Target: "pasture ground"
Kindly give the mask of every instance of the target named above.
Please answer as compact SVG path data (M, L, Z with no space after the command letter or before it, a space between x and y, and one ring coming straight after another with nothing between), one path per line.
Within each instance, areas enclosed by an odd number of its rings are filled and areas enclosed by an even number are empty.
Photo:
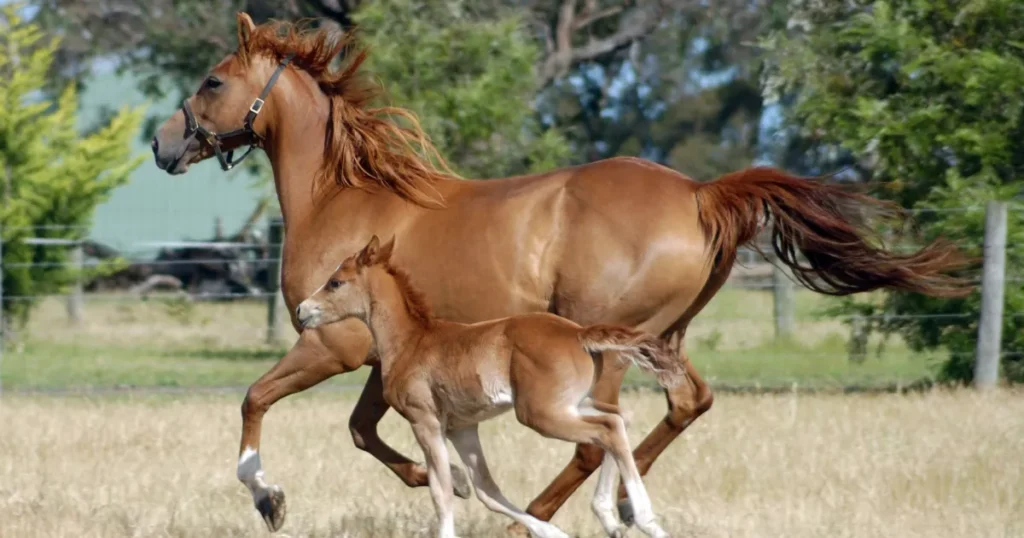
M11 389L78 389L120 387L245 387L271 366L287 349L296 336L290 325L281 329L285 342L270 346L263 344L266 332L266 307L264 302L205 303L159 300L142 301L127 297L117 300L86 299L85 319L79 326L69 327L63 302L54 298L42 304L16 342L5 351L2 366L3 387ZM913 353L897 338L890 339L878 354L878 338L872 341L870 357L861 365L847 361L848 326L819 314L832 298L805 291L796 292L796 326L792 340L780 344L774 341L771 291L728 288L721 291L691 325L686 346L700 372L715 385L778 387L788 388L793 384L818 388L907 385L928 377L941 352ZM333 378L326 386L360 386L367 372L363 370ZM632 380L651 382L640 375Z
M745 537L1024 537L1024 397L1004 390L988 394L936 391L906 395L720 395L713 409L669 449L646 480L656 510L672 536ZM239 428L239 393L233 395L61 397L4 394L0 406L0 536L25 538L162 536L198 538L268 535L245 490L234 478ZM264 422L263 459L269 480L282 486L288 494L289 516L281 537L368 537L429 536L435 517L427 489L408 490L382 466L354 448L345 426L354 401L350 393L320 393L299 395L274 406ZM497 479L513 502L524 506L568 460L573 446L539 437L506 415L483 426L483 442ZM596 537L602 533L588 508L596 476L589 480L555 518L555 523L575 536ZM475 500L457 502L457 529L463 537L501 537L508 521L487 511ZM661 418L664 409L661 395L631 391L623 400L633 444ZM384 418L381 434L398 448L420 460L407 425L393 413Z

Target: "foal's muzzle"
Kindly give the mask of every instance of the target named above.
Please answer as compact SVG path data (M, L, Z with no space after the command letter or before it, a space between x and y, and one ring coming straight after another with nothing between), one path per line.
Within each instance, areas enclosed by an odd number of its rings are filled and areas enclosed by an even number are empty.
M319 305L315 304L311 304L307 301L304 301L296 307L296 318L303 329L311 329L315 328L320 324L322 316L322 311Z

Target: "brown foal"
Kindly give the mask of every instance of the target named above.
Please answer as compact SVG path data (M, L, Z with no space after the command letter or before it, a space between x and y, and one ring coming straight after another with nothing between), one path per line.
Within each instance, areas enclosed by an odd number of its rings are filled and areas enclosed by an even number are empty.
M238 477L253 490L255 504L272 530L279 529L285 518L283 494L277 487L265 487L259 452L263 418L274 403L336 375L369 365L372 373L350 419L354 444L374 456L409 486L427 486L427 469L388 446L377 434L377 425L390 407L383 395L382 373L368 328L356 318L304 330L293 309L319 287L345 254L360 249L371 234L395 233L401 242L394 254L441 318L469 323L531 312L551 312L581 324L616 323L655 333L669 343L688 376L667 393L668 412L633 452L643 476L663 451L712 404L712 393L685 356L684 339L688 325L726 282L739 248L769 226L776 258L810 289L840 295L888 287L939 296L964 293L961 283L946 276L962 265L951 245L936 242L914 252L898 253L883 247L861 207L892 209L874 199L833 185L767 168L745 169L702 184L650 161L623 157L526 176L463 182L445 170L422 131L406 110L372 106L379 91L361 65L366 55L352 35L301 29L285 22L255 26L246 14L238 14L238 49L215 65L184 106L161 126L153 140L155 162L170 174L184 174L192 164L214 156L228 169L232 150L259 146L270 160L286 230L282 266L282 293L300 337L292 349L250 387L243 402ZM571 462L526 509L539 520L548 520L603 461L600 447L580 443ZM610 359L599 373L592 399L615 406L626 369ZM464 476L453 469L457 496L471 494ZM347 48L341 68L333 62Z
M663 388L675 387L686 374L668 344L649 334L623 327L604 325L583 326L549 313L533 313L470 324L447 322L434 318L406 274L390 264L395 238L381 246L376 235L360 252L346 259L318 291L298 305L297 316L302 327L311 329L353 317L369 326L380 362L385 401L409 421L427 462L429 485L439 520L438 537L454 538L453 488L445 437L449 438L469 472L481 503L525 526L535 538L569 538L564 532L519 510L506 499L490 475L478 436L478 424L514 407L518 421L544 436L575 443L595 445L606 451L591 507L609 536L622 537L626 529L615 516L614 485L620 473L633 509L635 525L649 537L668 537L658 523L632 455L623 420L615 406L594 403L590 395L597 375L605 366L603 351L618 351L613 360L628 361L657 376Z

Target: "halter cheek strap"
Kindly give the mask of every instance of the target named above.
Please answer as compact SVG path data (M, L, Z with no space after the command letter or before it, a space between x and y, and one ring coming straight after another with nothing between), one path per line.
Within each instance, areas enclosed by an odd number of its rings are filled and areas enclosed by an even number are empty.
M200 140L212 148L223 170L228 171L241 162L257 147L263 142L263 137L253 129L253 123L264 107L265 101L277 80L294 56L294 54L285 57L279 64L259 95L253 102L244 118L242 127L225 133L215 133L200 125L187 99L183 101L182 109L185 117L185 138L190 139L199 136ZM228 150L225 155L223 141L245 136L249 147L237 160L232 160L234 150Z

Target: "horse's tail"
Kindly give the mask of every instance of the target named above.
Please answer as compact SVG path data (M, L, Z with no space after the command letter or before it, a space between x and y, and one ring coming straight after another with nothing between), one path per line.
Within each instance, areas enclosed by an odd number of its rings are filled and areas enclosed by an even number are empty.
M624 362L629 361L645 372L655 375L660 385L665 388L671 388L679 384L685 376L685 370L678 357L671 349L665 341L645 332L619 326L607 325L594 325L582 329L579 339L585 350L590 353L606 351L617 351L619 359Z
M843 295L886 288L916 292L937 297L956 297L968 294L972 289L965 280L951 276L951 272L967 266L969 261L962 257L951 243L939 239L914 252L899 253L886 249L866 220L868 209L885 218L897 220L903 218L898 206L818 180L793 176L777 169L760 167L727 174L713 181L700 184L696 192L700 223L709 242L712 259L735 260L737 247L753 240L763 226L772 224L772 247L779 260L790 268L798 281L812 290L831 295Z

